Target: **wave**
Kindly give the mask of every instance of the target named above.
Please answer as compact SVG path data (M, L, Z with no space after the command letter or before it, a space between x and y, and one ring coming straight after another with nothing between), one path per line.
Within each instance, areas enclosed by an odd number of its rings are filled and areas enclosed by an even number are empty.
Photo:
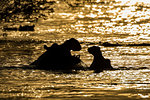
M51 43L53 43L53 41L47 41L41 40L27 39L20 39L22 40L18 39L15 40L11 39L2 39L1 38L0 43L39 43L37 44L44 43L48 43L46 42Z
M150 69L149 67L119 67L117 68L112 69L115 70L139 70L146 69Z
M0 67L0 70L38 70L47 71L59 74L65 73L66 74L71 74L69 73L73 74L77 74L79 72L76 70L59 70L45 69L40 69L33 66L26 65L24 66L19 66L21 67L13 66L9 67L9 66Z
M17 69L30 70L44 70L51 71L64 72L70 72L71 70L58 70L44 69L40 69L34 66L24 65L19 67L15 66L6 66L0 67L0 70L4 70L7 69L7 70L11 69L9 70L13 69ZM119 68L114 68L110 70L107 71L123 70L139 70L150 69L149 67L117 67ZM89 67L85 66L87 67L77 67L77 68L72 70L73 71L77 71L81 70L86 71L90 70Z
M125 44L121 43L116 43L102 42L97 43L99 42L80 42L80 44L94 45L98 45L108 47L122 46L150 46L150 43L134 43L130 44L124 43Z
M100 41L100 45L107 47L118 46L150 46L150 43L143 43L135 44L137 43L131 44L125 44L113 43L106 42L102 43Z

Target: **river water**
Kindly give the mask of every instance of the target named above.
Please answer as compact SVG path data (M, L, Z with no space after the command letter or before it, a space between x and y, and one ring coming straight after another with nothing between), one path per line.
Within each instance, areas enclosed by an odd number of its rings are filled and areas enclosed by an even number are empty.
M23 21L25 22L8 22L0 23L0 84L0 99L31 99L35 100L40 99L54 99L58 100L62 99L66 100L71 99L75 100L80 99L94 100L97 99L115 100L122 99L120 100L133 99L146 100L150 99L150 52L150 46L116 46L108 47L100 45L100 41L102 43L107 42L115 44L140 44L145 43L150 44L150 2L147 0L98 0L91 0L91 2L84 2L81 0L79 6L74 6L74 1L69 3L73 5L71 8L66 2L60 0L55 4L51 6L55 9L53 13L49 13L48 10L43 10L39 13L45 14L46 18L40 18L36 21L32 22ZM71 53L79 55L84 63L89 66L92 62L93 56L87 52L88 48L95 45L100 46L104 57L110 59L113 67L117 68L121 67L130 68L130 70L120 70L106 71L96 74L91 71L80 71L76 73L65 73L48 71L44 70L28 69L22 69L21 66L28 65L39 57L44 51L43 45L51 46L54 42L60 44L70 38L75 38L80 41L83 50L76 52ZM16 31L4 31L1 29L5 26L14 26L25 25L30 24L35 25L35 31L28 32ZM146 69L139 69L143 67L146 67ZM37 15L33 15L34 18Z

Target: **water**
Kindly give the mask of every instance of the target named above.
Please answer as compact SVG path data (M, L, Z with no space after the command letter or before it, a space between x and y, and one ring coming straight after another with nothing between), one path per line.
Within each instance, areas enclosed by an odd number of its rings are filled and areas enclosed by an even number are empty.
M60 1L53 5L55 13L48 13L47 9L40 12L46 15L46 17L33 22L20 22L20 21L0 23L0 68L0 99L68 99L74 99L72 100L81 99L127 99L150 99L150 62L149 64L150 56L150 46L117 46L109 47L101 46L99 42L105 42L123 44L135 44L150 43L150 24L149 26L150 18L150 3L145 0L107 0L104 2L96 2L92 0L92 3L87 2L83 3L82 0L79 7L70 7L66 2ZM111 63L114 68L124 67L138 69L138 70L122 70L106 71L96 74L93 73L93 71L80 71L76 73L65 73L48 71L42 70L24 69L18 68L29 64L39 57L44 51L43 45L50 45L56 42L56 43L60 44L70 38L75 38L81 42L82 50L78 52L71 52L74 54L80 54L83 61L89 66L94 58L87 52L87 48L93 46L93 45L100 46L104 57L110 59ZM2 27L7 25L10 26L15 26L17 27L21 24L35 24L35 32L4 31L3 32ZM148 69L139 69L137 68L145 67ZM73 5L74 5L74 2L69 2ZM8 68L6 67L17 67L15 68Z

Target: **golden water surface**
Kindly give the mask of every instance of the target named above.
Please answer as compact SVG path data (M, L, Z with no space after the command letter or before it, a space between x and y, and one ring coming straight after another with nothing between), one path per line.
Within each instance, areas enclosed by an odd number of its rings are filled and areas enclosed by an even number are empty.
M11 17L9 22L1 22L0 25L0 91L0 99L72 99L104 99L113 100L119 99L123 100L130 99L146 99L150 99L150 61L150 46L117 46L109 47L101 46L100 43L109 42L109 43L126 45L127 44L141 44L143 43L150 44L150 2L147 0L75 0L70 1L64 0L56 0L56 4L51 5L47 3L40 6L45 7L53 8L55 12L50 12L50 9L41 10L37 13L33 13L30 17L33 21L25 20L22 21L22 15L20 14ZM42 45L50 45L56 42L56 43L60 44L70 38L75 38L81 42L82 50L78 52L73 52L71 53L80 55L82 60L89 66L94 58L87 52L87 48L94 45L100 46L104 57L110 59L113 67L116 68L121 67L137 69L135 70L122 70L106 71L96 74L91 71L80 71L77 73L72 73L68 74L64 73L40 70L13 68L9 69L8 67L21 67L29 64L35 60L45 51ZM3 26L19 27L19 25L29 25L35 25L35 31L31 32L11 31L3 31ZM45 17L36 17L41 15L42 13ZM137 68L145 67L148 69L139 69Z

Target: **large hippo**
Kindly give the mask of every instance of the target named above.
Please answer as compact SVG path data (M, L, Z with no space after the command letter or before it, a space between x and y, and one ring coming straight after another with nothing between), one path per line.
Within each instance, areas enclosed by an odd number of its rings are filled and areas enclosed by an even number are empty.
M75 51L79 51L81 50L81 46L79 42L76 39L72 38L70 39L65 41L63 44L59 45L56 43L54 43L51 47L47 47L45 44L44 48L46 49L46 52L42 54L39 58L29 65L33 65L40 69L44 69L59 70L67 70L74 69L75 65L79 64L81 61L79 56L72 56L71 54L71 50Z

